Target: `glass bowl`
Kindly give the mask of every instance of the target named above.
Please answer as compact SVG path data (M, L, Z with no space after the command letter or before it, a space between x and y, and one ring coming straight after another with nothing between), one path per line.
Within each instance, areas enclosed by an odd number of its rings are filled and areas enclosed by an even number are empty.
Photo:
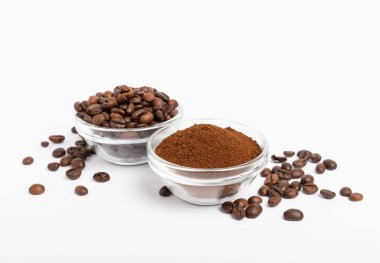
M93 148L97 155L109 162L121 165L135 165L145 163L147 162L147 151L146 146L150 136L159 129L169 127L178 123L183 117L183 109L181 105L177 108L178 112L177 115L171 119L146 128L110 128L93 125L84 121L78 117L75 117L75 127L79 135L81 136L86 140L87 144Z
M159 176L164 184L178 197L188 202L201 205L216 205L235 198L239 191L251 183L267 164L268 158L268 146L265 137L258 131L238 123L221 119L195 119L184 121L161 129L155 133L150 137L147 145L148 155L148 163L153 172ZM179 130L187 128L195 124L212 124L223 128L230 127L256 140L263 152L256 158L240 165L223 168L215 168L209 169L185 167L167 161L158 156L155 152L156 147L160 144L162 140Z

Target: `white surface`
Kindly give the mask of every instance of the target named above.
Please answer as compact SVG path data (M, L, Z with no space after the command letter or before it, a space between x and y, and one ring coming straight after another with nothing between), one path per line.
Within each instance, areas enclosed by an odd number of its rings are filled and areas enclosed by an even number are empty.
M326 260L344 262L377 262L380 255L378 172L379 126L380 10L378 1L327 1L176 1L63 1L1 1L0 6L0 72L2 127L1 135L2 161L0 200L0 262L207 262L322 262ZM271 153L279 153L286 149L296 150L306 148L336 160L339 166L336 171L316 176L317 185L337 191L345 185L364 194L364 202L353 203L339 196L329 201L317 196L301 196L294 200L286 200L275 208L264 207L263 215L254 220L235 221L215 207L201 207L185 203L175 197L161 198L157 193L162 184L146 165L133 167L114 166L95 157L90 159L82 177L76 181L66 180L63 168L54 173L47 171L46 164L54 159L50 155L54 145L45 150L38 145L51 134L62 133L68 136L64 146L70 145L76 138L69 133L73 123L73 103L97 92L112 88L119 84L153 86L170 94L185 105L185 117L217 117L235 120L260 129L268 138ZM302 222L287 222L282 219L282 212L291 207L301 208L306 216ZM92 174L100 170L109 172L113 178L107 184L99 184L92 181ZM32 197L27 191L29 186L37 181L46 185L46 194ZM86 185L91 193L85 197L78 197L72 191L77 184ZM260 177L240 196L247 197L255 193L263 181ZM29 167L21 165L22 157L33 155L36 163Z

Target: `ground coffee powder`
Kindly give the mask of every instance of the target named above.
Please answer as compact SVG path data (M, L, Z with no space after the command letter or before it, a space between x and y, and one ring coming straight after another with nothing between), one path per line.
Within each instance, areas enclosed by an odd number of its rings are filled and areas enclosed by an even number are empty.
M247 162L255 158L261 154L262 150L256 141L240 132L230 128L222 128L214 125L206 124L197 124L185 129L177 132L164 139L157 147L155 151L158 156L170 162L183 166L197 168L220 168L234 166Z

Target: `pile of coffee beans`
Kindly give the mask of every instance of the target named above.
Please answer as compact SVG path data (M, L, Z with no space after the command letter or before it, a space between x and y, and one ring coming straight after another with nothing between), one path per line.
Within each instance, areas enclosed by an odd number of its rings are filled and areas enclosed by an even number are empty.
M168 95L153 88L149 87L142 87L136 88L122 85L114 88L113 92L111 91L99 92L85 100L81 102L77 102L73 105L78 117L85 121L94 125L113 128L142 128L147 127L169 120L177 115L178 111L178 103L175 99L171 99Z
M232 215L232 217L238 220L241 220L246 217L249 218L256 218L262 213L263 209L261 205L262 201L263 201L261 197L259 196L251 196L251 197L247 199L241 198L236 199L234 202L224 202L221 206L221 210L224 212Z

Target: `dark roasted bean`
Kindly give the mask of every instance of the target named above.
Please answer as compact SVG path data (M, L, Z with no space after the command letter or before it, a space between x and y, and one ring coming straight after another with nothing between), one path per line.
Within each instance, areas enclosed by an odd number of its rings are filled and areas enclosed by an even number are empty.
M77 131L74 125L71 129L71 132L75 134L77 134Z
M49 140L54 143L61 143L65 140L65 136L61 135L51 135L50 137L49 135Z
M278 163L282 163L287 161L287 158L285 157L273 155L271 157L272 161Z
M296 189L292 188L289 188L284 192L283 197L286 199L292 199L298 196L298 191Z
M65 167L70 165L71 161L73 158L73 156L69 155L65 155L67 156L62 157L60 161L60 166Z
M313 194L317 192L318 190L318 186L313 183L307 183L303 185L303 192L306 194Z
M263 200L262 199L260 196L251 196L248 200L248 204L252 204L254 203L261 204Z
M241 207L245 208L248 204L248 201L247 200L243 198L238 198L240 199L236 199L234 202L235 205Z
M149 124L154 120L154 116L153 114L148 112L148 113L145 114L140 117L139 122L142 124Z
M283 154L287 157L289 158L294 156L295 152L293 151L284 151Z
M349 187L343 187L342 189L341 187L340 194L341 196L348 197L351 195L352 191Z
M272 173L274 173L279 169L281 169L281 166L275 165L277 166L273 166L272 169Z
M322 158L320 154L316 153L313 153L310 158L310 160L311 162L316 163L320 162Z
M54 151L53 149L52 156L56 158L60 158L64 156L66 153L65 149L63 148L56 148Z
M33 195L39 195L44 193L45 191L45 187L41 184L35 184L31 185L29 189L29 193Z
M302 150L298 152L297 155L299 158L300 159L309 160L311 156L312 153L310 151L306 150Z
M335 170L337 167L337 163L334 161L330 159L325 159L323 162L323 163L325 166L327 170Z
M26 157L22 160L22 164L25 165L31 165L34 161L33 157L29 156Z
M268 199L268 204L270 207L274 207L278 205L281 201L282 197L280 195L276 195L271 197Z
M245 209L242 207L240 207L234 206L232 210L232 214L233 218L238 219L236 220L241 220L245 217L246 213L245 215Z
M301 184L304 184L302 185L309 183L314 183L314 177L310 175L305 175L301 177Z
M269 190L268 191L268 196L271 197L275 196L277 195L282 196L283 192L282 194L282 189L280 187L276 186L272 187L271 186Z
M323 163L319 163L316 165L316 169L315 169L317 174L323 174L325 172L326 168L324 164Z
M221 205L222 212L223 211L230 214L232 213L232 210L234 206L234 203L233 203L229 201L225 202Z
M295 168L303 168L307 163L306 159L300 159L293 161L293 163L292 163Z
M287 181L289 180L281 180L278 184L278 186L281 190L283 192L289 188L290 186L289 182Z
M349 197L349 200L352 201L356 202L358 201L362 201L363 199L363 195L360 193L351 193Z
M69 179L74 180L78 179L81 175L81 171L83 170L79 169L72 168L66 171L66 175Z
M108 173L104 172L97 172L99 173L95 173L93 177L93 179L97 182L106 182L110 180L110 177Z
M301 183L297 181L292 181L290 186L298 191L300 191L302 189L302 185Z
M99 114L95 115L92 119L92 123L93 125L102 126L105 121L105 118L103 114Z
M267 177L266 176L272 173L271 169L267 168L265 168L261 171L260 175L263 177Z
M283 218L288 221L301 221L304 217L303 212L297 209L287 209L283 214Z
M79 158L74 158L70 161L72 162L70 163L73 168L80 169L84 169L85 167L85 163L83 159Z
M168 187L164 186L161 189L160 187L159 194L160 196L167 197L171 195L172 195L172 193ZM98 182L104 182L108 181L109 179L107 180L107 177L107 176L104 177L98 175L99 178L95 179L95 174L94 176L94 180ZM105 180L106 180L107 181L103 181ZM101 178L105 178L103 179Z
M268 186L264 185L260 187L258 191L258 194L261 196L268 196L268 191L270 188Z
M45 148L49 146L49 142L47 141L42 141L41 144L41 146Z
M290 172L292 179L297 179L301 178L304 174L304 171L302 169L298 168L293 168Z
M332 199L336 196L335 192L325 189L321 189L323 190L320 190L320 194L323 198L328 199Z
M285 170L290 171L292 170L292 165L290 163L286 162L285 162L281 164L281 168Z
M277 174L271 173L273 174L269 174L266 178L264 184L268 186L275 186L279 181L279 176Z
M53 171L57 171L59 169L60 165L60 163L56 162L51 162L53 163L49 163L47 166L48 170Z
M252 203L254 204L251 204L246 208L245 213L247 218L255 218L259 216L262 212L262 210L263 210L261 205L256 203Z

